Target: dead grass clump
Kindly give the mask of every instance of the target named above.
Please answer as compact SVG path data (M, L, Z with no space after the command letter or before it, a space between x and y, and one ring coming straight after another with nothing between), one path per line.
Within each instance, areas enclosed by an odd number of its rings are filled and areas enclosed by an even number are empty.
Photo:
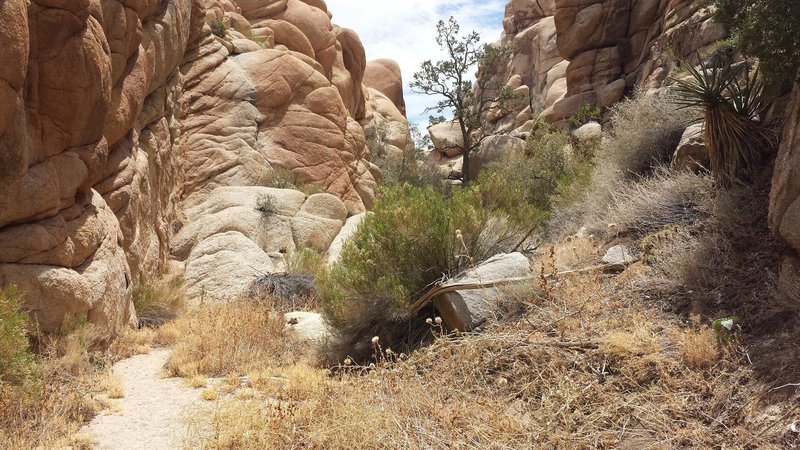
M697 223L709 215L709 204L714 195L710 178L689 173L674 173L663 171L651 178L626 185L612 194L612 200L607 209L590 211L587 221L598 234L613 237L628 237L640 238L649 233L660 231L668 226Z
M659 167L669 162L689 121L693 118L692 111L685 109L679 109L675 104L673 96L667 92L649 95L640 90L633 96L611 107L611 126L609 135L602 144L599 159L599 165L604 165L617 171L622 178L636 179L653 172Z
M702 327L698 329L688 329L682 333L680 337L681 355L683 362L689 367L693 369L706 369L712 366L717 360L719 356L719 347L713 332L709 327Z
M284 332L283 315L274 313L268 306L244 300L239 300L229 303L210 305L202 305L176 321L175 326L182 330L181 336L175 344L173 353L167 365L167 370L172 376L193 377L197 375L214 376L223 376L233 373L243 374L259 367L272 366L284 361L292 361L299 358L299 349Z

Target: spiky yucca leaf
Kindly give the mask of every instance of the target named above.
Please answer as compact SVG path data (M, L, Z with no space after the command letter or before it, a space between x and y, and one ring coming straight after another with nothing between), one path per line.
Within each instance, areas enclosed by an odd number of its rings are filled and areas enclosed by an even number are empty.
M729 186L738 180L747 180L758 165L770 142L768 133L757 121L764 108L763 96L764 86L760 81L757 70L740 78L730 64L719 67L708 67L701 60L700 69L684 64L690 75L689 80L676 80L677 105L688 108L700 108L705 124L705 138L711 169L717 181L724 186Z

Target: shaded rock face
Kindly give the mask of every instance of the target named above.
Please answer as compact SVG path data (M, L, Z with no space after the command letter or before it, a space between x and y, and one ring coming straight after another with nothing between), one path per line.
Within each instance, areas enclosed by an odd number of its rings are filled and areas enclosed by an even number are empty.
M613 105L636 85L649 89L659 88L665 84L678 59L696 63L697 52L709 53L717 41L724 37L724 31L711 21L709 11L701 7L701 2L684 0L510 0L506 7L501 44L513 45L513 53L508 62L505 76L512 89L515 78L530 90L531 104L496 119L499 130L513 130L532 118L540 117L551 123L561 123L572 116L584 105L604 107Z
M770 199L769 224L774 233L788 244L791 249L790 254L786 257L781 275L782 281L787 291L797 294L797 288L800 284L800 220L800 85L795 85L791 98L786 110L783 135L778 155L775 162Z
M72 1L34 0L1 2L0 66L0 285L18 284L45 331L57 329L67 319L84 317L114 333L135 319L131 298L133 290L162 271L170 258L186 261L223 250L234 244L253 257L253 264L268 270L273 261L268 247L242 230L221 229L214 235L188 243L183 236L205 217L192 212L215 200L214 193L224 188L258 186L279 168L289 172L297 185L310 185L327 194L323 200L292 190L285 201L298 207L288 226L293 239L312 241L324 251L348 215L361 212L372 206L378 173L365 146L373 121L382 120L407 133L407 122L395 106L402 98L375 105L362 83L366 69L365 53L355 32L335 26L323 1L277 0L90 0ZM319 202L333 210L319 213Z

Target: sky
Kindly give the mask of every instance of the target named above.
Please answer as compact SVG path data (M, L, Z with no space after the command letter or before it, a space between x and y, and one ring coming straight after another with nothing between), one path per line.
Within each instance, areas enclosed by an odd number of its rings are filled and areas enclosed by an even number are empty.
M424 113L425 108L436 103L436 98L413 93L407 85L424 60L437 60L445 58L435 42L437 21L454 16L461 26L462 35L472 31L477 31L485 43L498 41L501 37L503 12L508 0L325 0L333 16L332 20L335 24L357 31L365 48L367 60L387 58L396 60L401 67L404 85L407 114L410 122L426 126L428 116L434 113Z

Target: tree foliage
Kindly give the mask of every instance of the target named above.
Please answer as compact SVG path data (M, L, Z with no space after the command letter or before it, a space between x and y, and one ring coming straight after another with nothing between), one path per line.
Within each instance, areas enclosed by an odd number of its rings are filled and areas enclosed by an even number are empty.
M796 80L800 63L800 3L796 0L711 0L716 8L715 19L730 32L735 42L744 54L756 57L760 60L762 70L772 86L778 89L787 88L792 81Z
M448 21L440 20L437 25L437 44L445 53L447 59L434 62L429 59L423 62L419 71L414 74L411 86L413 91L428 95L436 95L443 98L426 111L451 112L461 134L462 144L457 146L463 155L463 182L468 182L469 154L479 146L482 141L492 133L492 126L486 119L486 114L492 111L503 110L514 95L498 77L499 70L510 52L509 48L481 44L479 35L474 31L465 36L461 35L460 25L452 16ZM442 116L431 116L431 125L445 121ZM469 71L477 66L474 82Z

